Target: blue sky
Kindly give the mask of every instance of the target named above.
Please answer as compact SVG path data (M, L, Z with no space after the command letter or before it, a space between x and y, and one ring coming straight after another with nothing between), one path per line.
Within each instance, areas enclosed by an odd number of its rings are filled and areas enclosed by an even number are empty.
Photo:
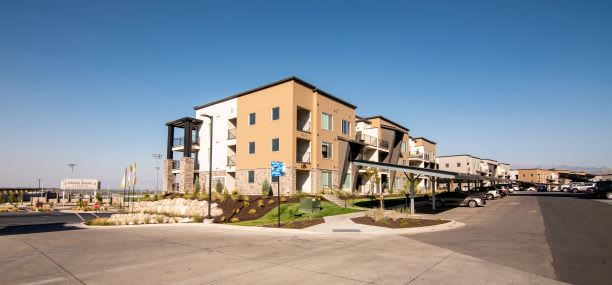
M101 178L104 187L118 188L124 165L137 160L142 188L155 186L153 153L164 153L166 130L163 123L175 118L193 115L193 106L294 75L358 106L360 116L382 114L410 128L413 136L425 136L437 142L439 155L466 153L512 163L531 164L566 164L584 166L612 166L612 16L612 1L384 1L213 1L0 1L0 186L35 185L37 177L43 177L47 186L58 186L61 179L70 175L67 163L77 163L74 176Z

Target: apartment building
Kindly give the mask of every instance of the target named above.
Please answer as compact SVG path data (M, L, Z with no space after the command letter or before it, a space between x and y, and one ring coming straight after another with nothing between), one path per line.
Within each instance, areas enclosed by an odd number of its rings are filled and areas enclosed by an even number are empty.
M359 117L356 121L356 139L361 145L358 159L375 162L387 163L401 165L409 165L410 155L409 143L410 139L409 134L409 129L383 116L374 116L370 117ZM363 194L384 193L388 193L390 189L396 190L405 189L406 182L406 178L393 171L382 169L378 170L378 185L373 185L371 179L367 179L366 174L367 169L360 168L354 189ZM347 186L342 188L346 190Z
M436 147L437 143L433 141L423 137L418 137L416 138L410 137L409 146L410 150L409 157L409 166L430 169L438 169L439 166L437 162L436 151ZM422 176L416 179L415 186L417 191L430 190L432 185L429 177L424 177Z
M203 105L195 107L196 118L185 118L168 123L168 158L164 164L164 191L191 192L195 181L199 181L203 190L207 184L210 158L208 152L211 145L208 137L212 127L212 177L213 185L220 183L229 191L236 189L245 194L260 194L264 180L272 181L270 174L270 161L282 161L285 165L285 176L280 178L280 191L287 194L296 191L312 193L328 188L353 188L357 178L357 169L351 166L347 157L351 148L349 144L359 145L355 140L356 106L334 96L296 77L291 77ZM174 138L175 128L184 128L184 138ZM174 152L180 153L180 160L174 159ZM387 134L382 132L379 137L388 138Z
M516 169L518 173L518 179L516 180L523 182L527 182L537 184L559 184L559 171L552 169L545 169L534 168L530 169Z
M467 154L461 155L438 156L438 162L440 169L460 173L500 179L512 179L511 165L507 163L499 163L498 161L491 159L483 159Z

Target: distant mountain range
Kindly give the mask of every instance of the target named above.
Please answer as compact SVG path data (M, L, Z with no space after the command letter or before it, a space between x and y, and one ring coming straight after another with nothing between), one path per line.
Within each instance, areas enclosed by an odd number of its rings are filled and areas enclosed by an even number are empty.
M560 169L573 171L578 172L585 172L591 174L612 174L612 168L606 167L585 167L566 165L562 165L546 164L538 165L518 163L516 164L512 164L512 168L516 169L523 168L531 168L554 169Z

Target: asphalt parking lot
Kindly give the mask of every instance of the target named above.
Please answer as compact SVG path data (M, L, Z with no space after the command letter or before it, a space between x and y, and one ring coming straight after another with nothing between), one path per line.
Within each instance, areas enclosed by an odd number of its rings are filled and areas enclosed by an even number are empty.
M609 266L612 256L612 243L610 239L612 228L612 203L606 200L583 199L580 195L555 192L546 193L518 192L516 194L499 200L489 201L485 207L473 209L463 207L447 209L435 217L449 218L466 223L465 227L443 232L422 234L410 237L426 243L457 251L461 253L547 277L574 284L609 284L612 279L612 271Z

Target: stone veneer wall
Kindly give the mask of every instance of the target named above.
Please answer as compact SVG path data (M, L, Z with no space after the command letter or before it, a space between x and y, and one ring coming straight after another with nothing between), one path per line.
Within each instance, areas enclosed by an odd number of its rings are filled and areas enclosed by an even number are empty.
M199 173L200 191L204 191L207 192L208 190L208 180L209 172L207 171L200 171ZM213 177L222 176L227 178L226 175L226 171L212 171L212 175ZM226 188L230 194L233 189L227 189L227 186ZM212 188L212 190L215 191L215 186L213 183Z
M272 181L269 168L263 168L261 169L253 169L255 172L255 179L254 183L248 183L248 170L236 170L236 178L235 182L236 188L241 194L254 195L261 195L262 191L261 186L266 178L273 188L274 196L277 192L277 183ZM296 173L295 169L291 167L286 168L285 176L280 177L280 190L282 195L293 194L296 192Z
M323 191L321 173L324 171L328 171L332 173L332 187L339 189L340 184L339 183L339 177L338 172L337 170L317 169L313 169L311 173L313 182L312 193L315 194Z
M190 157L182 157L180 164L180 172L179 193L188 193L193 192L194 180L194 159Z
M175 181L175 176L172 172L172 170L173 160L169 159L165 159L163 163L162 189L163 193L167 193L172 192L172 185Z

